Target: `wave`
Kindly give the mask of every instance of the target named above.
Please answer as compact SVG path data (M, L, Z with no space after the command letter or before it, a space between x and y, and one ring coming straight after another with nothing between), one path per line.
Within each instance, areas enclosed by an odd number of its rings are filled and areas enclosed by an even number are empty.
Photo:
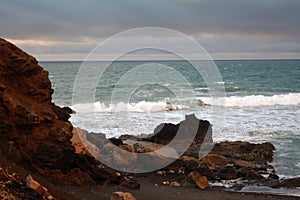
M185 105L183 105L176 103L170 103L167 98L167 100L158 102L152 102L142 101L135 103L128 103L120 102L116 104L110 104L108 105L100 102L90 103L76 104L70 107L78 113L83 113L104 112L108 113L121 112L153 112L166 111L179 110L188 109L189 107Z
M225 97L225 106L230 107L244 107L265 106L286 105L300 105L300 93L291 93L287 94L282 94L270 96L259 95L241 96L235 96ZM204 97L202 98L198 98L204 103L202 104L207 105L224 106L224 101L221 99L217 99L219 98L213 99L208 97Z

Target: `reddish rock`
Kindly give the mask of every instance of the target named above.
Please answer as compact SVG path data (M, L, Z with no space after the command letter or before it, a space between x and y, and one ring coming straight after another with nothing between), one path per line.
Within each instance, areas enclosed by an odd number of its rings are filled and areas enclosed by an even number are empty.
M114 192L113 194L112 192L111 199L112 200L136 200L136 199L131 193L119 192Z
M208 154L203 158L202 159L201 165L205 165L210 168L215 168L217 166L226 166L228 163L228 159L226 157L216 154Z
M0 150L5 157L30 170L36 170L41 173L64 183L77 184L91 184L91 182L104 183L111 182L110 179L114 177L113 172L109 170L104 170L98 167L100 163L92 157L88 155L80 155L76 154L71 142L73 128L69 120L71 110L66 108L63 109L52 103L52 98L53 90L50 82L48 78L48 72L38 65L37 60L12 44L0 38L0 138Z
M207 177L203 176L198 172L194 171L194 172L189 173L185 178L182 183L182 186L196 186L200 188L201 189L206 189L204 188L208 187L209 183Z
M54 197L53 196L49 194L48 189L43 186L38 182L34 180L31 176L32 175L28 175L26 179L26 186L31 189L32 189L38 193L39 195L43 197L43 199L50 200L54 199Z
M238 168L242 168L255 169L256 167L256 165L250 162L245 161L241 160L234 160L236 159L232 160L233 164Z

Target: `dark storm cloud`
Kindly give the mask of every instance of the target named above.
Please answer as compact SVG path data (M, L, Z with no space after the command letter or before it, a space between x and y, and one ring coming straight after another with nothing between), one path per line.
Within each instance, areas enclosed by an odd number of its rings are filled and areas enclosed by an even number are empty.
M96 38L104 38L116 33L132 28L148 26L154 26L174 29L190 35L203 42L208 49L215 52L224 51L238 51L248 46L250 51L268 51L276 46L278 51L299 51L300 29L299 23L300 19L300 0L254 0L250 1L230 0L219 1L207 0L113 0L106 1L100 0L46 0L42 1L30 0L2 0L0 8L0 36L12 39L33 39L82 42L85 37ZM56 48L58 52L68 51L68 45L61 47L57 46L48 51L53 52ZM84 47L80 44L77 48L89 49L92 45ZM205 37L205 34L215 35L213 38ZM76 44L69 46L69 50L76 48ZM257 46L250 45L253 41Z

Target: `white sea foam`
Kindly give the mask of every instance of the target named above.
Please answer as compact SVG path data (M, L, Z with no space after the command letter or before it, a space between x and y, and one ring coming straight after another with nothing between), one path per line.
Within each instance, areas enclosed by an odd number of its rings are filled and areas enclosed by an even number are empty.
M291 93L287 94L283 94L270 96L259 95L241 96L234 96L226 97L225 100L225 105L228 107L245 107L260 106L264 106L285 105L300 105L300 93ZM210 105L223 106L224 102L222 99L213 99L208 97L204 97L199 99L205 104Z
M72 106L72 110L73 109L78 113L83 113L104 112L108 113L119 112L146 112L144 113L151 112L167 111L176 110L181 110L189 108L188 106L179 104L173 104L169 102L166 100L167 101L153 102L142 101L135 103L128 103L120 102L116 104L110 104L108 105L100 102L90 103L76 104Z

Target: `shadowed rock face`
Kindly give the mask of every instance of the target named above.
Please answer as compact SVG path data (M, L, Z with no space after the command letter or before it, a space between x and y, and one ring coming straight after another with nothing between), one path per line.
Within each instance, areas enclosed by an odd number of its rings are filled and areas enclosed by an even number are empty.
M186 139L187 138L191 138L193 142L192 145L202 144L206 136L206 142L212 142L212 134L211 125L208 121L204 120L198 120L194 114L190 115L186 115L186 119L178 124L165 123L161 124L155 128L153 136L147 139L152 142L165 145L170 143L176 135L179 135L178 139L182 141Z
M1 155L32 171L36 170L42 174L49 176L63 183L79 184L108 183L110 179L114 178L113 172L107 169L99 168L99 163L93 158L87 155L80 155L76 154L70 140L73 135L73 128L71 124L68 120L70 116L68 109L62 109L51 102L51 96L53 92L48 76L48 72L40 66L35 58L27 54L17 47L6 41L0 38L0 155Z
M53 92L48 76L48 72L38 65L36 59L30 56L15 46L1 39L0 42L0 125L0 132L1 148L6 156L16 161L31 161L34 159L38 159L40 163L48 161L42 154L47 152L52 158L51 163L57 162L63 158L63 154L58 152L58 148L72 150L69 140L71 136L72 126L66 119L70 116L63 110L51 103L51 96ZM57 143L58 138L65 138L64 143ZM69 116L66 118L61 116L65 115Z

